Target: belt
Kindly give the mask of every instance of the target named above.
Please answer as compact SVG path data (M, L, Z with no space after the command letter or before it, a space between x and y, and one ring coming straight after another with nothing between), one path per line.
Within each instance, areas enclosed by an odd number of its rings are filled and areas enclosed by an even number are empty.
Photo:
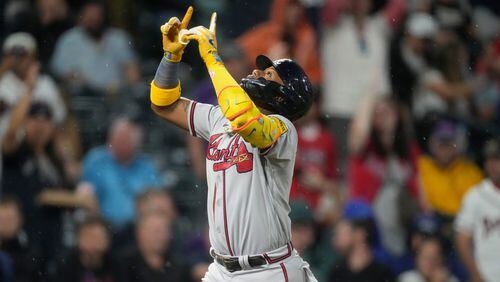
M247 263L250 268L261 266L267 264L266 259L261 255L252 256L234 257L227 257L217 254L214 250L210 250L210 254L215 260L218 263L225 267L229 272L233 272L243 270L243 268L240 263L240 259L243 260L243 265L245 262L247 259Z

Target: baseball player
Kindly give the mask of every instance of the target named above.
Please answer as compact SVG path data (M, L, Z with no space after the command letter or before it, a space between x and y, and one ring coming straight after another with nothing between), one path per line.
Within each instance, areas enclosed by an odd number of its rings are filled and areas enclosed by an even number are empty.
M456 242L458 250L463 262L470 274L470 281L477 282L489 282L500 281L500 167L500 139L489 141L484 148L485 166L488 177L468 192L463 200L462 206L455 223L457 231Z
M200 26L187 30L193 10L190 6L181 22L173 16L162 28L164 55L151 86L151 96L152 108L158 116L209 142L206 158L208 192L207 207L211 248L210 253L214 260L202 281L317 281L306 263L292 246L289 213L289 196L297 143L297 134L292 122L306 113L312 102L312 89L307 75L294 61L287 59L272 61L263 55L256 58L257 69L239 83L229 74L217 52L217 44L215 34L215 12L212 16L210 29ZM199 103L181 97L181 88L176 71L185 46L181 41L198 41L200 56L204 60L217 95L218 106Z

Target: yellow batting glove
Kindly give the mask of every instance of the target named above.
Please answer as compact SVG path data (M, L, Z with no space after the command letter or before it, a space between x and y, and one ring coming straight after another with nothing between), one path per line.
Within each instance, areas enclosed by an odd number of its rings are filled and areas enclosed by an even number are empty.
M183 38L189 40L195 40L198 42L199 52L201 57L207 65L217 63L221 63L221 60L219 56L217 51L216 28L216 13L214 12L211 17L210 25L208 29L202 26L198 26L189 30Z
M164 54L166 59L173 62L178 62L181 60L183 52L186 46L179 41L179 31L187 28L192 16L193 8L190 6L187 11L182 20L182 22L176 17L172 17L166 24L162 25L160 29L162 33L162 39Z

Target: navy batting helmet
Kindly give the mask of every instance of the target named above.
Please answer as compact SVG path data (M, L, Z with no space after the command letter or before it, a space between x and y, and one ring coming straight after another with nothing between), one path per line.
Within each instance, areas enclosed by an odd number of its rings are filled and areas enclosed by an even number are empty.
M290 59L282 59L274 61L263 55L259 55L256 59L256 64L259 70L263 70L269 67L274 67L285 85L283 85L261 78L256 79L252 78L243 78L241 84L254 103L259 107L277 114L282 115L293 121L305 115L309 109L313 101L313 89L308 77L303 70L297 63Z

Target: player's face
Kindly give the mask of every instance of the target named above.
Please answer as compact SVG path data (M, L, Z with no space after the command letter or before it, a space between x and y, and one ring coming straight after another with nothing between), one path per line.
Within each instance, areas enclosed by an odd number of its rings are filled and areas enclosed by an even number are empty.
M274 67L270 67L263 70L256 69L252 71L252 74L248 75L248 78L258 79L259 78L263 78L270 81L273 81L281 85L284 85L284 82L282 80Z

